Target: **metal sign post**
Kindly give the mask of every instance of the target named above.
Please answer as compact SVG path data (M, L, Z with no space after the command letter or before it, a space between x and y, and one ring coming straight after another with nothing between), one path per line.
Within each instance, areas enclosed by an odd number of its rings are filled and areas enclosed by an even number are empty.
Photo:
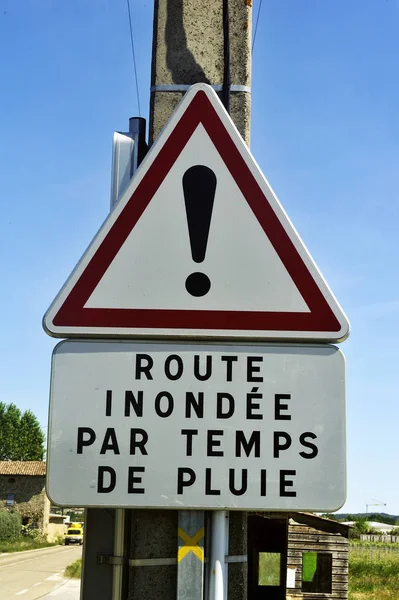
M90 600L94 595L115 600L123 600L123 591L126 586L127 559L124 559L126 542L126 531L130 522L126 517L126 510L117 508L113 511L89 508L86 512L86 528L81 595L81 600ZM147 148L145 141L145 118L129 118L129 132L115 132L113 141L111 181L111 198L110 205L112 210L128 185L138 166L143 158ZM110 561L105 564L106 559Z

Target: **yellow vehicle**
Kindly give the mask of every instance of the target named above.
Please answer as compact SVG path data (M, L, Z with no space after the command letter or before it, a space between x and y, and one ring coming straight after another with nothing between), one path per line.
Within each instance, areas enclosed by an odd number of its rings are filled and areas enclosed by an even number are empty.
M80 523L71 523L68 528L67 532L65 535L65 545L74 544L83 545L83 525Z

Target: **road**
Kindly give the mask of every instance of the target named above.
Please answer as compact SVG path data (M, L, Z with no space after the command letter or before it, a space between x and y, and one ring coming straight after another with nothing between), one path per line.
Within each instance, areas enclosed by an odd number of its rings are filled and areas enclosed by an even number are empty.
M0 600L16 600L20 597L24 600L37 600L51 594L48 598L61 598L61 591L67 581L63 576L64 568L82 555L82 547L74 546L56 546L32 551L0 555ZM65 586L71 590L70 595L62 596L66 598L79 598L79 582L74 582Z

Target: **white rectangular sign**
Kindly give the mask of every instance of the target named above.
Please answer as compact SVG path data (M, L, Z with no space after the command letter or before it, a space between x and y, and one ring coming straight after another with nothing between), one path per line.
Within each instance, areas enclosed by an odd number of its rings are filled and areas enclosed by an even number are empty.
M247 346L211 343L65 341L58 345L53 353L48 451L47 493L53 502L62 505L96 507L136 507L261 510L300 510L333 511L342 506L346 497L345 414L345 367L343 354L335 346L252 344Z

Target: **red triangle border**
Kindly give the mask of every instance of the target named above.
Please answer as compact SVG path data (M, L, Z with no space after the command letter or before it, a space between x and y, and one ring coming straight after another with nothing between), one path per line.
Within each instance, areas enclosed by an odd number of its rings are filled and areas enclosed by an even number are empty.
M195 95L129 200L54 317L52 322L55 327L98 328L111 332L116 328L146 329L151 328L193 330L259 331L304 332L340 332L341 325L265 196L205 92L200 90ZM286 268L311 312L269 312L206 310L121 309L111 308L83 308L114 258L200 123L204 127L270 241Z

